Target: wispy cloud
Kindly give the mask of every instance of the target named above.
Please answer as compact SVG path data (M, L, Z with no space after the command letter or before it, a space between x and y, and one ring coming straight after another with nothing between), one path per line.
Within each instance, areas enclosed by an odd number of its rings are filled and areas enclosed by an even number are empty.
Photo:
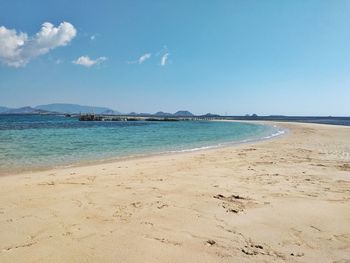
M136 60L131 61L127 61L127 64L141 64L145 62L147 60L151 58L152 54L150 53L145 53Z
M143 55L138 59L138 63L141 64L150 58L151 58L151 53L147 53Z
M0 62L8 66L15 67L20 67L24 66L36 57L46 54L51 50L61 46L65 46L75 37L77 32L74 26L67 22L63 22L56 27L52 24L48 22L43 23L40 31L33 36L29 37L26 33L21 32L17 33L16 29L8 29L4 26L0 26Z
M170 53L164 53L166 54L162 55L160 63L161 66L165 66L167 63L168 58L169 54Z
M73 64L80 65L85 67L89 67L100 64L108 59L105 57L100 57L96 59L92 59L88 56L82 56L76 59L77 60L72 61Z
M95 40L96 39L96 35L92 35L91 37L90 35L90 40Z
M159 58L160 56L160 65L163 66L167 65L169 56L170 54L168 51L168 50L167 46L162 46L164 47L160 50L156 52L154 52L154 56ZM148 52L150 53L146 53L141 56L136 60L131 61L127 61L127 64L143 64L146 60L151 59L152 55L152 53Z
M158 57L160 57L160 65L163 66L167 65L169 56L170 54L167 46L165 44L162 49L157 52L156 55Z

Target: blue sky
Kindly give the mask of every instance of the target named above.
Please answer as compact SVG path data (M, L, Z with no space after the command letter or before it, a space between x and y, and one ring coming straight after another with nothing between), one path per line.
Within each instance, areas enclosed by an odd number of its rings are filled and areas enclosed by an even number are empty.
M237 115L251 113L262 115L276 114L295 115L350 115L350 1L345 0L327 1L296 0L290 1L233 0L205 1L175 0L76 1L0 0L0 105L12 107L60 102L110 107L121 112L155 112L159 110L170 112L185 109L199 114L208 112Z

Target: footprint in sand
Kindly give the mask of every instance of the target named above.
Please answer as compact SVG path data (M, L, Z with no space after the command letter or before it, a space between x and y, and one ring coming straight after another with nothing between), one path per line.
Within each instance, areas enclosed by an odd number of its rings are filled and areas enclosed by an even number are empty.
M212 197L223 201L222 206L227 212L238 213L244 211L245 208L250 207L257 204L258 203L253 202L249 199L238 195L234 195L234 194L229 196L225 196L221 194L219 194Z
M160 242L164 244L169 244L175 246L181 246L182 244L183 243L171 240L165 238L153 237L146 235L147 236L143 236L148 239L152 239Z

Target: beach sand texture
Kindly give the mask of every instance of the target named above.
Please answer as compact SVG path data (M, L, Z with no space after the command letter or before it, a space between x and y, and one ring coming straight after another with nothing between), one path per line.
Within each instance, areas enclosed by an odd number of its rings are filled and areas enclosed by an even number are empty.
M290 129L287 135L276 139L211 150L149 157L81 167L64 168L47 171L0 177L0 262L217 262L350 262L350 127L311 124L279 123L278 125Z

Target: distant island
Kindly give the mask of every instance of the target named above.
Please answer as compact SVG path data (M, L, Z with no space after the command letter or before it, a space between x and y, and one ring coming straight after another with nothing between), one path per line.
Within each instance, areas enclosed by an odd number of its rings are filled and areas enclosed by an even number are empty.
M0 114L86 114L109 115L119 115L142 116L146 116L169 117L191 117L196 115L186 110L180 110L174 113L168 113L160 111L153 114L151 113L134 113L136 112L128 113L122 113L116 110L105 107L89 106L76 104L56 103L49 104L34 106L28 106L17 108L12 108L0 106Z
M0 106L0 114L85 114L89 113L98 114L106 114L115 115L120 114L119 112L106 107L87 106L83 105L75 104L53 103L55 104L38 105L33 107L29 106L17 108L11 108Z
M329 124L346 125L350 125L350 117L340 116L296 116L274 115L270 115L260 116L255 113L242 115L227 115L223 116L218 114L209 113L198 115L196 115L187 110L180 110L173 113L160 111L153 113L138 113L134 112L126 113L122 113L116 110L105 107L89 106L76 104L56 103L49 104L34 106L28 106L17 108L13 108L2 106L0 106L0 115L19 115L23 114L52 115L61 115L76 116L89 114L103 116L115 116L144 117L152 118L177 119L185 118L186 119L195 119L197 118L206 120L211 119L245 120L278 121L291 121L296 122L319 123Z

